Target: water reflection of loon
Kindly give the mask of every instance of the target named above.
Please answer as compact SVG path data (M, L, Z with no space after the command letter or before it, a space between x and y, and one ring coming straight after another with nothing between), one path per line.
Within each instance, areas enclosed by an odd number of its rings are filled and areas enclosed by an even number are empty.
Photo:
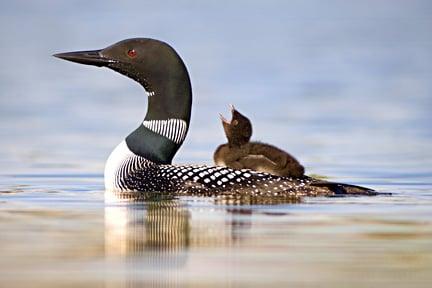
M197 208L191 208L179 201L169 201L149 202L145 204L128 205L106 205L105 210L105 247L107 256L137 256L145 254L150 251L156 251L161 255L176 254L191 247L200 247L224 245L230 245L238 240L239 231L243 232L249 227L248 220L252 213L250 210L233 208L226 209L220 208L212 212L231 215L231 217L222 217L222 222L209 227L207 219L202 219L205 215Z
M122 41L101 50L63 53L54 56L67 60L83 64L107 67L133 79L141 84L148 93L148 110L143 122L116 147L107 161L105 171L105 186L110 195L135 199L145 197L145 193L138 192L172 193L179 195L196 195L238 197L253 197L257 196L293 198L304 196L344 194L375 194L372 190L346 184L332 183L311 178L282 177L249 170L237 170L225 167L212 167L201 165L171 165L171 161L184 140L189 127L192 102L192 94L190 78L184 63L174 49L165 43L154 39L137 38Z
M209 216L209 209L192 208L179 201L160 201L141 204L109 205L105 206L105 253L107 261L114 264L118 267L116 276L107 283L107 287L118 287L116 282L120 282L127 287L142 287L143 283L150 287L177 287L181 277L182 269L187 266L190 250L235 246L241 243L244 237L251 228L251 212L233 208L229 209L220 208L213 210Z
M105 206L105 249L106 259L118 267L116 276L107 283L106 287L177 287L178 279L181 268L185 266L188 256L187 252L190 239L190 213L183 205L172 201L162 201L141 205Z
M158 202L150 202L146 205L107 206L105 209L106 243L106 251L108 255L139 255L149 251L172 252L183 250L189 246L189 235L190 229L189 224L190 212L182 205L177 202L171 201L162 201Z

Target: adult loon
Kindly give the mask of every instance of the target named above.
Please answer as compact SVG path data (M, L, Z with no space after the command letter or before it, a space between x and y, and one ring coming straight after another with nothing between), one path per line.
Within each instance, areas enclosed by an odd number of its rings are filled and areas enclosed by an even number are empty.
M250 169L268 173L279 176L294 177L303 177L305 171L303 166L290 154L272 145L259 142L251 142L252 130L252 125L249 119L238 111L231 104L231 111L232 117L230 121L220 115L221 120L228 143L220 145L216 150L213 157L216 165L239 169Z
M192 92L190 79L185 64L173 48L166 43L158 40L146 38L134 38L121 41L101 50L83 51L54 54L55 57L82 64L106 67L122 74L140 83L148 94L148 110L143 122L114 149L107 161L104 175L106 192L119 198L143 199L145 195L155 193L163 194L213 196L236 198L255 196L293 198L308 196L343 194L359 194L366 195L377 194L370 189L352 189L350 185L335 183L323 183L318 180L282 177L249 170L237 170L224 167L197 165L172 165L171 161L184 140L188 131L192 104Z

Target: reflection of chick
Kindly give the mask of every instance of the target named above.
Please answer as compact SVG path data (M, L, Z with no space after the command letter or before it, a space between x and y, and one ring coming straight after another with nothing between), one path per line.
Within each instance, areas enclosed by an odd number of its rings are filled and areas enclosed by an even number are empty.
M221 119L228 143L219 146L214 153L214 161L216 165L229 167L237 169L242 169L246 168L279 176L296 177L300 177L304 175L304 168L293 156L278 148L268 144L257 142L249 142L252 134L252 126L250 120L239 112L231 105L232 120L228 121L221 114Z

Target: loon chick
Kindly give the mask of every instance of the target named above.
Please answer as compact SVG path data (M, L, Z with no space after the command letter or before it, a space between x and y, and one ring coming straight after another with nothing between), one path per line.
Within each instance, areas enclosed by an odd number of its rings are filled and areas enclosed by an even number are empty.
M121 41L101 50L83 51L54 54L55 57L82 64L106 67L122 74L140 83L148 94L148 107L146 116L137 129L131 133L113 150L106 163L104 175L107 200L121 198L145 199L146 195L153 194L219 196L231 199L274 196L292 199L303 196L332 195L341 193L370 195L372 190L366 189L351 191L350 186L342 184L322 185L311 179L281 177L245 169L239 170L229 168L200 165L171 165L172 159L186 137L190 121L192 101L192 92L190 79L185 65L180 57L172 47L162 41L145 38L135 38Z
M221 115L220 116L228 143L220 145L216 150L213 157L216 165L221 166L225 166L236 169L244 169L244 168L267 173L279 176L296 177L302 177L305 171L303 166L291 155L284 151L272 145L259 142L249 142L252 135L252 125L249 119L238 111L231 105L231 110L232 118L230 122Z

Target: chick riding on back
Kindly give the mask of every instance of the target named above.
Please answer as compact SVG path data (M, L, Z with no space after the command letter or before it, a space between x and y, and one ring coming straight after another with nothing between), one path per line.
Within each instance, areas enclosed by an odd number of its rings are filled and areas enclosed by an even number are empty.
M225 166L236 169L250 169L275 175L289 177L302 177L304 174L304 167L300 164L298 160L288 153L272 145L255 141L251 142L250 139L252 135L252 125L249 119L238 111L231 105L232 118L230 122L221 115L220 116L225 134L228 140L228 143L220 145L216 150L213 157L216 165L221 166Z

